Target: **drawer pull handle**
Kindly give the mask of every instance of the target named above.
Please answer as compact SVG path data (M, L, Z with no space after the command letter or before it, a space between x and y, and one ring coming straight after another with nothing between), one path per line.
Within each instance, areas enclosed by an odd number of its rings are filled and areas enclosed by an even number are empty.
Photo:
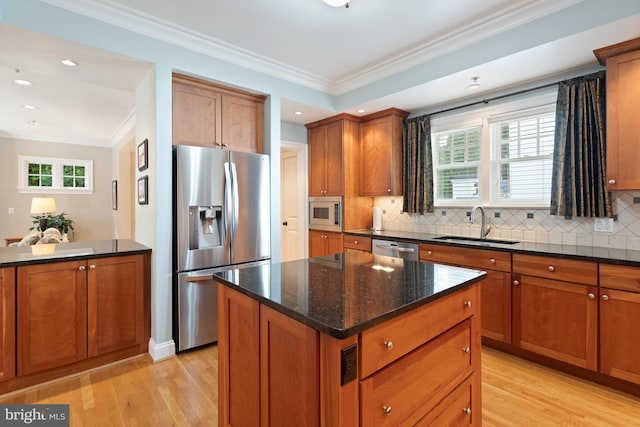
M496 260L493 258L491 258L490 261L491 264L496 264Z
M383 410L385 414L386 415L390 415L392 411L392 407L390 406L383 406Z
M519 286L520 284L521 283L517 280L514 280L513 283L514 286Z
M80 271L84 271L85 270L85 266L80 266L79 269Z
M472 305L472 301L464 301L463 305L464 305L465 308L470 308Z
M470 415L471 413L471 408L463 408L463 412L467 415Z
M384 346L385 346L387 350L392 350L394 346L393 342L391 341L384 341Z
M605 294L603 295L602 296L602 300L607 301L609 298L609 296Z
M595 297L596 296L592 293L588 293L587 296L589 299L594 299Z
M553 265L549 265L548 267L548 271L552 272L555 271L555 267Z
M465 354L469 354L471 350L470 347L463 347L463 349L462 349Z

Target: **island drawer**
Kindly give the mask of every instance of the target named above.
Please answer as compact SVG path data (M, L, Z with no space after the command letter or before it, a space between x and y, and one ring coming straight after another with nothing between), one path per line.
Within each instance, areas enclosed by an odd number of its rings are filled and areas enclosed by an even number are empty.
M371 376L360 383L361 407L361 425L367 426L404 425L412 425L427 414L473 372L471 350L472 333L470 320L468 319Z
M603 287L623 290L635 292L640 292L640 268L631 266L614 265L606 264L600 264L600 273L599 271L600 286Z
M348 248L370 252L371 252L372 248L372 240L370 237L366 237L349 235L343 235L343 244L344 248Z
M525 275L563 281L580 283L587 285L597 286L598 278L597 269L597 263L594 262L553 258L554 257L513 254L513 273L518 274Z
M430 262L439 262L486 270L491 270L511 272L511 254L508 252L480 249L464 248L444 245L426 244L420 244L420 260Z
M464 320L476 314L478 307L480 286L475 285L444 297L443 297L413 311L400 316L363 332L360 337L361 360L360 367L360 378L365 378L392 362L396 360Z
M451 394L446 397L424 417L415 424L416 427L445 426L469 426L473 424L474 409L472 404L473 384L472 379L474 374L468 378L454 390Z

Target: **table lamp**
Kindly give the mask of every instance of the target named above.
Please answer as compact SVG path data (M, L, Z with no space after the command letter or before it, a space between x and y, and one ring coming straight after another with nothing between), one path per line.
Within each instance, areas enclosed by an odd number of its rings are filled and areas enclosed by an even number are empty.
M33 197L30 212L31 214L40 215L39 219L39 223L40 231L43 232L46 230L48 220L46 214L52 213L56 211L55 199L51 197Z

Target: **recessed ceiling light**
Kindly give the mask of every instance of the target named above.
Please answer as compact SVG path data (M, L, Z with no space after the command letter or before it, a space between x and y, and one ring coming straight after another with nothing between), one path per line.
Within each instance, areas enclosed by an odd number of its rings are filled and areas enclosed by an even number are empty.
M344 7L342 6L348 7L349 0L323 0L325 3L333 7Z
M295 111L294 114L299 116L304 114L303 113L302 111L301 111Z
M473 82L467 86L469 89L473 89L474 90L480 88L480 84L476 81L478 81L479 77L476 76L471 78Z
M26 122L30 125L34 125L35 126L39 125L39 122L35 120L31 120L33 121Z
M27 80L20 79L17 79L13 80L13 84L14 83L21 86L32 86L32 82L31 82Z
M28 104L26 104L22 106L22 107L27 110L38 110L39 108L37 106Z
M358 108L357 113L363 113L367 111L364 109L359 109Z
M62 62L61 63L67 66L71 67L75 67L79 65L78 63L70 59L64 59L60 61Z

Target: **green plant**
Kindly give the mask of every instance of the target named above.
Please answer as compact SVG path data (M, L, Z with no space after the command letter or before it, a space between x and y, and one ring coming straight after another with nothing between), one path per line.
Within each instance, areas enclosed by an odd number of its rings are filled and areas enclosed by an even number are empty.
M39 229L39 222L41 218L47 218L47 224L46 229L51 228L55 228L59 230L61 234L67 233L71 230L74 230L73 221L67 217L65 212L62 212L57 215L48 214L44 215L40 215L32 216L33 220L32 222L34 225L29 230Z

